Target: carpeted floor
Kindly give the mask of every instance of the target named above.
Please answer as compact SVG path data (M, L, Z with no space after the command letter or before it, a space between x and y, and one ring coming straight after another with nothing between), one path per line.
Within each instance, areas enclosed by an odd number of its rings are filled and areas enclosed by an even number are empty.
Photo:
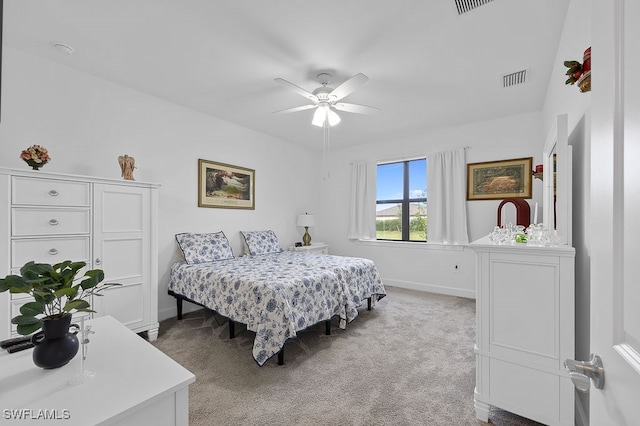
M185 315L184 320L171 319L161 322L159 338L153 344L196 375L196 382L189 388L190 424L194 426L209 425L483 425L474 418L473 393L475 382L475 361L473 351L475 335L475 300L388 287L388 296L380 301L371 312L362 307L359 316L344 330L338 328L337 318L332 321L332 335L326 336L323 323L306 330L285 345L285 365L278 366L276 356L260 368L250 356L254 333L236 327L236 339L229 339L227 322L206 310L199 310ZM538 423L492 408L490 422L500 426L530 426Z

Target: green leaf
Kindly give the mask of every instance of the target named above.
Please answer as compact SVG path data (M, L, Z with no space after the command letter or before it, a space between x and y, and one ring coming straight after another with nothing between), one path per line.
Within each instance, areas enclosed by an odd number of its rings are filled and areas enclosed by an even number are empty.
M20 307L20 313L25 316L36 316L44 313L44 304L34 301L26 303Z
M24 278L20 276L14 275L7 275L4 279L0 280L0 291L4 292L4 291L8 290L19 289L28 289L31 287Z
M74 300L67 302L65 306L63 307L63 311L68 312L74 309L79 310L86 309L90 307L90 304L85 300L80 299L78 300Z
M87 290L96 286L104 279L104 272L101 270L90 270L85 273L85 277L89 277L85 279L79 284L83 290Z
M50 291L34 291L34 299L39 302L45 304L49 304L53 302L56 298L52 292Z
M57 271L60 271L68 267L72 263L70 260L66 260L64 261L53 265L53 269Z
M68 297L68 298L72 299L76 296L77 292L77 288L67 287L55 291L54 294L57 298L64 296Z
M23 335L29 335L42 328L43 324L43 321L40 322L35 324L25 325L19 325L17 326L17 330L18 334Z
M85 276L95 278L99 281L103 281L104 279L104 271L100 269L93 269L95 270L90 270L85 273Z
M41 321L41 319L34 317L36 316L28 315L20 315L13 318L12 317L11 323L18 325L24 325L35 324Z
M80 309L77 309L77 312L83 312L93 313L97 312L93 310L88 308L84 308Z
M23 277L27 275L34 275L38 276L53 270L52 266L48 264L39 263L35 263L31 261L25 264L20 270L20 273Z

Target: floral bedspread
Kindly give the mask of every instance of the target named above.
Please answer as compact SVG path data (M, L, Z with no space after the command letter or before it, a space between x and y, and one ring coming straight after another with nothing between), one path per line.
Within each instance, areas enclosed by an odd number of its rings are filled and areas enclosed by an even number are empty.
M287 339L296 337L298 331L338 315L341 319L341 326L353 320L358 314L357 308L369 297L379 299L386 294L381 280L373 262L365 259L291 252L284 252L253 256L245 256L232 259L196 264L177 263L172 266L169 283L170 290L209 308L236 322L246 324L248 329L256 333L253 348L253 357L260 366L280 351Z

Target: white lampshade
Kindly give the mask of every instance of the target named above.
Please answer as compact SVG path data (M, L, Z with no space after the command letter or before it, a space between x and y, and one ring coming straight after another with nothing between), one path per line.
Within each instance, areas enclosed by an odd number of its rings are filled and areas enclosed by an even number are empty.
M340 123L341 119L338 114L334 111L330 109L327 112L327 119L329 123L329 126L334 126Z
M323 105L319 105L321 106L318 106L314 114L312 122L312 125L320 127L323 127L325 120L327 116L327 110Z
M303 214L298 216L297 221L297 226L304 227L313 227L315 224L315 220L314 215L310 214Z

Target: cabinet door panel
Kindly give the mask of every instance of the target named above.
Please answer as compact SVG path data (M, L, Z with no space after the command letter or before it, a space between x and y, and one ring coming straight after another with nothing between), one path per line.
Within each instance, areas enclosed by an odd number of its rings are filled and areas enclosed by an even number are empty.
M490 320L491 344L554 358L558 358L558 331L559 327L558 282L557 264L532 264L515 260L509 261L492 261L491 267Z
M129 285L125 284L121 286L111 288L103 292L103 296L98 297L94 297L94 304L95 316L111 315L125 325L134 330L144 322L144 318L148 315L147 310L148 303L145 303L149 296L145 294L145 289L143 285L139 284Z
M136 238L131 239L121 238L115 238L113 239L104 239L102 242L102 267L105 271L105 279L111 281L116 281L126 279L135 279L142 280L144 272L145 253L143 240Z

